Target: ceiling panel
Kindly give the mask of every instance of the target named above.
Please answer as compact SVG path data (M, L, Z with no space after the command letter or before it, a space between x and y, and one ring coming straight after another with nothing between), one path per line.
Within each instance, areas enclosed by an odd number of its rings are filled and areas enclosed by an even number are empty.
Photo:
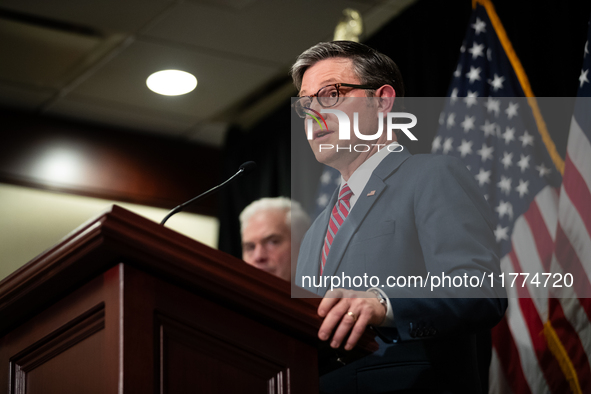
M94 123L117 126L137 131L149 132L153 133L171 135L181 135L193 126L196 121L194 118L160 111L150 111L138 106L126 105L116 105L110 101L94 100L82 97L73 96L58 100L45 111L46 114L55 115L73 119L83 120Z
M356 2L337 0L314 1L310 0L259 0L239 10L234 10L212 6L195 2L187 2L180 4L142 33L148 35L182 42L202 48L206 48L217 51L238 54L247 58L256 58L272 64L290 65L298 54L315 43L331 38L344 8L353 7L363 12L372 7L372 2Z
M247 129L263 118L294 92L286 74L299 53L317 42L331 39L344 8L353 7L362 13L368 35L414 0L66 0L0 0L0 51L3 55L0 65L0 106L38 111L51 115L151 132L167 134L220 147L229 124ZM186 95L172 97L155 94L146 87L145 80L152 73L164 69L180 69L193 73L199 82L196 90Z
M252 4L257 1L262 1L260 0L186 0L195 3L207 4L213 6L224 8L231 8L235 10L238 10Z
M0 7L11 10L47 18L99 28L117 31L135 32L176 2L169 0L50 0L2 0Z
M16 108L29 111L38 109L44 103L52 98L57 92L56 90L46 89L38 89L3 83L0 83L0 105L12 108Z
M236 59L221 57L190 50L185 47L137 40L73 89L70 94L82 97L94 98L109 102L114 106L120 104L143 107L144 109L165 112L193 117L195 121L216 115L235 102L274 76L278 72L276 68L251 63ZM167 69L180 69L194 74L198 80L198 86L193 92L180 96L164 96L156 94L148 89L145 82L147 77L154 72Z
M102 41L101 37L82 34L75 34L59 30L6 19L0 19L0 51L3 55L0 64L0 75L3 80L41 86L60 87L68 73L88 55Z

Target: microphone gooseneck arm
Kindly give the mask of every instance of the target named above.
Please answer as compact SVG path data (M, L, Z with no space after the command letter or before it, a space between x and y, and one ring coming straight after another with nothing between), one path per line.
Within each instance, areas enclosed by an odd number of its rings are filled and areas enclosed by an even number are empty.
M256 163L252 161L249 161L242 164L239 169L238 172L221 184L216 186L205 192L184 203L179 205L171 210L164 218L159 225L164 225L169 218L175 214L182 211L185 207L192 204L201 199L206 197L214 192L223 188L233 180L251 171L256 167Z

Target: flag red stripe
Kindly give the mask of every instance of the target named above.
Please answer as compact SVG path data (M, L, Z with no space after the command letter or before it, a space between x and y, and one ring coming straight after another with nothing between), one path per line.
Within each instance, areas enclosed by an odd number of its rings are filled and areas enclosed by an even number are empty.
M524 216L529 226L543 267L546 273L551 273L551 265L554 243L535 199L533 200Z
M492 341L498 355L502 367L505 372L507 380L512 389L513 393L531 394L530 388L523 371L519 353L513 337L509 328L506 315L502 319L492 330Z
M558 222L556 233L555 254L558 261L563 269L564 274L570 273L573 277L573 287L576 293L579 298L589 298L591 295L591 284L587 275L574 249L559 223ZM591 304L587 302L582 304L586 313L591 321Z
M565 162L565 176L563 179L563 185L573 205L579 214L586 228L587 233L591 235L591 193L584 179L579 172L576 166L572 162L568 153Z
M591 298L578 298L579 302L586 314L588 319L591 320Z
M555 393L566 393L570 389L568 383L565 379L559 364L557 360L549 350L543 331L543 323L539 315L536 307L531 298L527 287L521 287L521 283L515 282L520 299L519 304L528 329L533 348L547 383L551 391ZM513 246L509 255L516 273L523 272L514 250Z
M549 318L553 327L565 349L576 371L580 386L583 392L591 392L591 367L583 346L578 334L566 317L558 299L549 298Z

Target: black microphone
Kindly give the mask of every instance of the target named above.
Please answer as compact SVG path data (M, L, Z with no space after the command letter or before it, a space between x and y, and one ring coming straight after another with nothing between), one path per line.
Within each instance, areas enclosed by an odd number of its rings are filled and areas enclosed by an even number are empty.
M250 172L256 168L256 163L253 161L249 161L242 164L239 169L238 172L221 184L209 190L186 202L172 209L164 218L159 225L164 225L169 218L175 214L183 210L186 206L190 205L199 200L220 189L225 186L234 179L239 177Z

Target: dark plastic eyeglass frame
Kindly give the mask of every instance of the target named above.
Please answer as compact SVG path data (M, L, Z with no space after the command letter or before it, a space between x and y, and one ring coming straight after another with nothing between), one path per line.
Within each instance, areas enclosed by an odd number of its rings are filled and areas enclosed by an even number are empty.
M311 100L315 97L319 98L319 92L328 87L335 86L337 93L336 102L332 105L323 105L318 99L318 103L324 108L334 107L338 104L340 96L340 87L349 87L359 89L376 90L380 88L367 85L362 85L343 83L336 83L327 85L320 88L316 94L308 96L301 96L293 105L294 108L299 117L303 118L307 117L305 112L301 113L297 110L307 108L300 104L300 100L304 98L310 98Z

